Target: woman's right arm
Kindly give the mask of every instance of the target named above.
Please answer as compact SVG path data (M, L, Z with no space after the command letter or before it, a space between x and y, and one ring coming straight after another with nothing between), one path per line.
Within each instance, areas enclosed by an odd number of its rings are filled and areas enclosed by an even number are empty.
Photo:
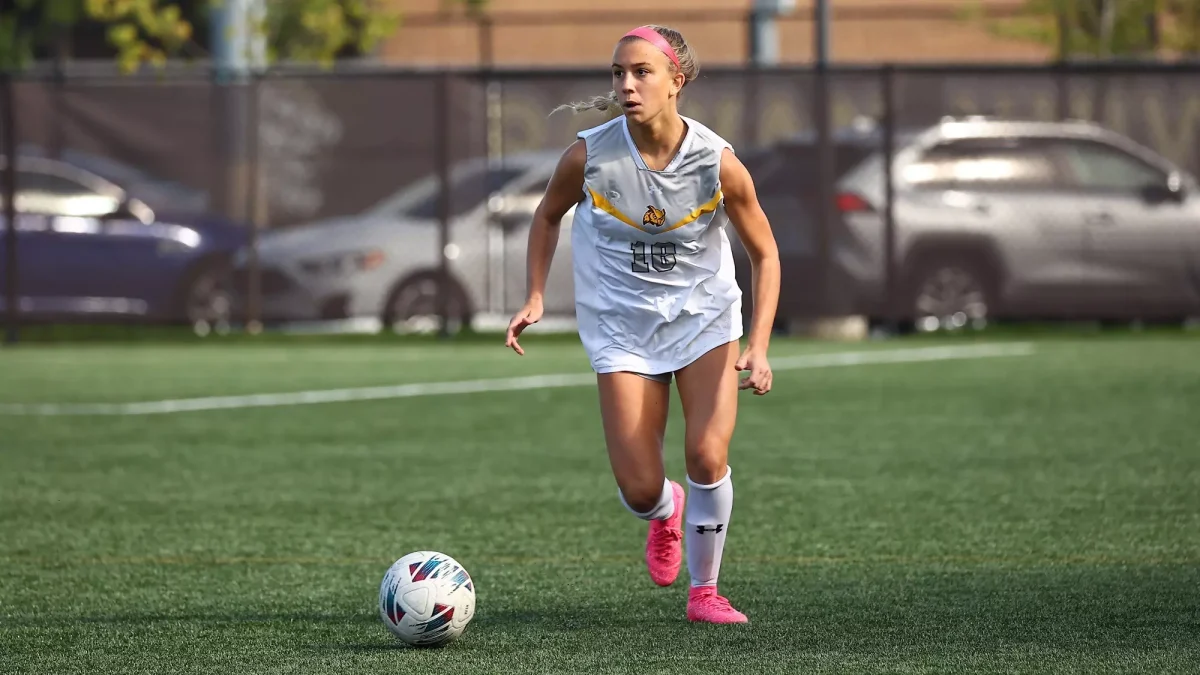
M510 321L506 337L506 345L523 356L524 352L516 339L526 327L540 320L543 310L543 300L547 278L559 236L561 221L567 211L581 201L584 182L584 170L586 158L586 144L581 138L567 148L562 155L550 180L544 197L535 211L530 229L527 251L527 298L524 306Z

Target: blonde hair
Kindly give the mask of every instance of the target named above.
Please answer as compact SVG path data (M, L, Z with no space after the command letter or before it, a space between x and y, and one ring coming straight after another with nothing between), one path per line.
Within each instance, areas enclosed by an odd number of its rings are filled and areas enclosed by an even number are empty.
M699 76L699 60L693 49L689 46L680 32L664 26L648 25L671 45L679 62L678 70L672 62L670 66L672 72L682 72L685 77L684 87ZM620 112L621 106L617 93L611 90L607 95L593 96L586 100L563 104L551 111L551 115L561 110L572 110L576 113L593 110L609 113L613 118ZM622 38L621 43L639 38L629 36Z

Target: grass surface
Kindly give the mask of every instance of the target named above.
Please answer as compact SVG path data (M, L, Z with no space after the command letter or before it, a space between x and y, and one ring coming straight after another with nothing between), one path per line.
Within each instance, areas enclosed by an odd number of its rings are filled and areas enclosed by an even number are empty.
M1040 340L1032 356L778 372L770 397L744 397L731 458L737 495L722 574L722 592L751 617L750 626L695 626L685 621L686 573L668 590L652 585L641 561L645 526L620 507L604 452L594 388L585 387L140 417L0 417L0 673L285 673L1102 672L1198 672L1200 663L1200 339ZM530 338L524 360L491 345L303 345L47 346L0 350L0 402L117 402L588 371L579 346ZM406 649L388 635L374 607L379 581L392 560L418 548L444 551L464 564L476 580L480 610L461 641L441 650ZM773 356L843 349L893 349L905 343L840 346L775 341ZM682 421L676 400L667 439L669 472L682 479Z

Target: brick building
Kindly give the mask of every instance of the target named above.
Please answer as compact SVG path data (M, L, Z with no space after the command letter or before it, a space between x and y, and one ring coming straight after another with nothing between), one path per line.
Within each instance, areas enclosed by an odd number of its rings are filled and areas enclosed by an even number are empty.
M602 4L589 0L490 0L487 11L493 19L490 31L458 9L446 10L447 0L391 0L405 14L401 27L383 46L382 56L391 63L418 65L475 64L485 60L488 50L497 66L544 66L589 65L608 58L614 39L628 28L641 23L663 23L681 30L697 49L704 64L744 64L749 49L745 14L754 0L660 0L652 5L644 0L607 0ZM1038 62L1053 56L1048 45L1000 38L962 14L978 0L832 0L831 57L840 62ZM797 64L811 62L813 50L812 0L796 0L796 10L779 20L781 62ZM997 15L1013 15L1023 3L1010 0L984 0L979 3Z

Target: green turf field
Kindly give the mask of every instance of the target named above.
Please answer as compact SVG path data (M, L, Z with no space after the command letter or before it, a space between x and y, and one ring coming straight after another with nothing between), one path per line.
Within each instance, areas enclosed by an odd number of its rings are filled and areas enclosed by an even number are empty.
M782 370L767 398L745 397L731 458L737 495L720 588L752 620L750 626L695 626L685 620L686 576L666 590L652 585L641 561L645 525L622 509L607 465L593 387L584 386L138 416L0 416L0 673L420 673L1199 672L1200 653L1200 341L1193 337L1122 339L1038 339L1024 356ZM0 403L112 403L588 372L579 346L529 337L524 360L496 345L318 344L27 347L0 351ZM377 618L376 597L381 575L396 558L418 548L447 552L468 567L478 585L478 613L463 639L443 650L400 647ZM931 343L818 344L776 341L772 356L779 361L823 352L906 349ZM682 426L677 415L668 433L670 472L680 479Z

